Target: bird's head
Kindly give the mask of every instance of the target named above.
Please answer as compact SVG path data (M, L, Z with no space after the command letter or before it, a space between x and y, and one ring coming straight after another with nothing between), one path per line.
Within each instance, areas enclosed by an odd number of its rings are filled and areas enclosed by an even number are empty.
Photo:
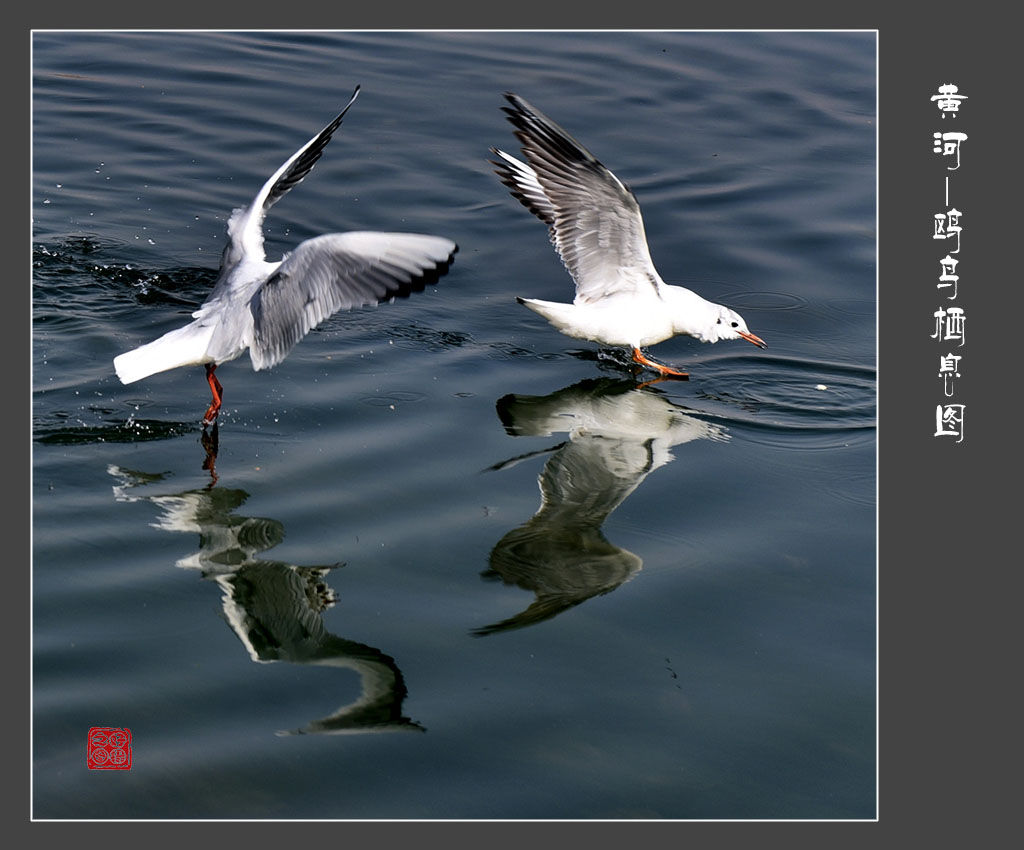
M741 338L763 349L767 348L766 344L761 338L749 331L744 319L735 311L723 305L714 305L715 309L712 313L710 323L702 329L699 337L706 342L716 342L722 340L737 339Z

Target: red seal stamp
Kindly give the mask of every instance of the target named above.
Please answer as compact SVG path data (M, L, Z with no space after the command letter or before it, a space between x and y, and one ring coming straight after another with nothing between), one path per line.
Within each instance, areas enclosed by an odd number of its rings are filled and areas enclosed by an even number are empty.
M88 769L125 770L132 768L131 731L127 728L121 727L91 727L88 734L87 757Z

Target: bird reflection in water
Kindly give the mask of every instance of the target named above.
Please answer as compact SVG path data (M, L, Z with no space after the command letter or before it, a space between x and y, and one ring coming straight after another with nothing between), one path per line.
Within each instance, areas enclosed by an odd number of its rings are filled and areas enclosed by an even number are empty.
M398 731L426 731L422 726L402 714L402 704L407 693L403 677L394 659L375 648L328 633L323 621L323 613L337 602L337 595L327 584L326 575L341 564L307 567L260 559L258 555L283 541L284 525L273 519L237 516L235 512L249 497L243 490L210 486L173 495L136 495L136 488L160 481L164 476L141 473L111 465L107 470L118 482L113 489L117 501L149 501L161 510L154 527L170 531L197 533L200 539L199 550L178 561L176 566L200 570L204 579L214 580L222 589L223 616L255 663L280 661L352 669L360 675L361 696L326 717L309 722L305 727L277 734L343 734Z
M497 402L497 412L508 434L515 436L544 436L567 431L569 439L551 448L501 462L490 469L499 470L541 454L550 454L539 479L541 506L535 515L523 525L507 533L493 548L484 577L534 592L536 599L525 610L503 621L474 630L473 635L482 636L543 622L593 597L610 593L642 568L642 558L606 540L601 528L607 517L639 486L649 473L672 460L671 447L699 439L726 440L728 436L720 425L698 419L651 387L626 380L603 378L586 380L545 396L506 395Z
M201 468L209 472L211 479L211 487L216 484L218 480L218 476L216 472L216 461L219 449L219 423L215 421L211 430L203 428L200 439L201 444L205 452L205 457Z

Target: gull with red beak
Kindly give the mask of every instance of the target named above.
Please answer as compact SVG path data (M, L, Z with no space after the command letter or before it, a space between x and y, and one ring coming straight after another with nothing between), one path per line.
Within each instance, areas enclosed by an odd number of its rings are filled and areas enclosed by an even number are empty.
M519 201L548 226L551 241L576 284L576 294L572 304L517 297L517 301L538 313L564 334L610 346L630 347L633 360L668 377L687 377L687 373L654 362L641 349L678 335L689 335L705 343L739 338L765 349L767 345L748 329L743 317L728 307L707 300L687 288L666 284L655 269L648 248L639 205L633 192L567 132L515 94L504 94L511 105L503 108L519 139L526 163L494 147L496 173Z
M265 259L263 221L270 208L311 172L360 91L358 85L346 107L322 130L289 157L265 183L249 205L234 210L227 223L227 242L222 255L218 278L209 297L192 316L194 321L149 343L115 357L113 366L122 383L128 384L159 372L187 365L204 365L213 398L203 418L204 426L215 422L222 403L223 389L215 374L216 367L249 352L253 370L264 370L279 364L308 332L336 312L385 303L418 292L447 272L457 250L456 243L446 238L425 234L360 231L324 234L302 242L277 262Z

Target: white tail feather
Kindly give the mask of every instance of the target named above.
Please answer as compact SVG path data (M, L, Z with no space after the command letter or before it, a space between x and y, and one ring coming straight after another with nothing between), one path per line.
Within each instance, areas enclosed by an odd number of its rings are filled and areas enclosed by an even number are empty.
M206 353L215 325L211 324L204 327L195 322L171 331L151 342L114 358L114 368L122 383L129 384L156 373L182 366L202 364L213 361Z

